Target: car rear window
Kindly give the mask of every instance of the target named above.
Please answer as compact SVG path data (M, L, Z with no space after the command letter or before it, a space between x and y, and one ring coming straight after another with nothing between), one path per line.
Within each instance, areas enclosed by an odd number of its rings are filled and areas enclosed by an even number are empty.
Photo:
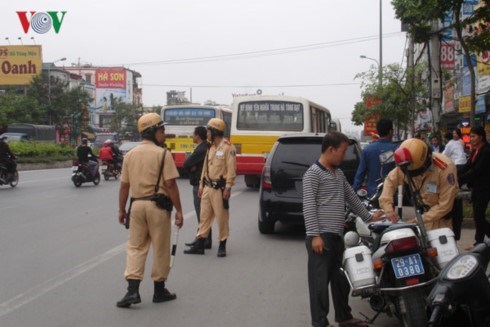
M319 157L321 153L321 139L315 140L316 139L302 140L288 140L283 140L278 144L271 163L273 167L277 166L281 166L285 167L290 166L304 167L307 168L313 164Z

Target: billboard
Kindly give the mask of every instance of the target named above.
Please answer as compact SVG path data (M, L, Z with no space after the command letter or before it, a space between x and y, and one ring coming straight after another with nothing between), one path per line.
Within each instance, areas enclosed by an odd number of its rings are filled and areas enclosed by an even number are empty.
M15 46L7 45L0 45L0 85L26 85L30 84L34 76L40 75L42 72L42 50L40 45L13 45Z
M126 70L118 68L119 69L112 69L96 69L95 81L96 83L96 88L122 89L126 89Z

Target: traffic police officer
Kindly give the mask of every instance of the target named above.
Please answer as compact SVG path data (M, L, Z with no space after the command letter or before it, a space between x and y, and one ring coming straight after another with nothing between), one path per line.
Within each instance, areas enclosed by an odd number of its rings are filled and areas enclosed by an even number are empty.
M151 199L155 193L169 198L176 210L175 223L179 228L183 226L183 216L178 187L176 181L179 175L170 152L161 147L165 140L165 132L164 123L158 114L150 113L142 116L138 121L138 129L143 139L142 143L127 153L123 163L119 196L119 222L122 224L130 222L127 249L127 261L124 275L128 283L128 293L117 303L117 307L126 308L133 304L140 303L139 285L144 275L145 262L150 246L153 245L153 264L151 276L154 281L154 291L153 302L157 303L175 299L176 295L168 291L165 287L165 282L168 276L170 268L170 257L171 211L162 209ZM131 192L131 200L128 214L126 214L125 206L130 192ZM156 186L159 174L162 174L157 188ZM160 171L163 159L163 170Z
M190 249L183 251L187 254L204 254L204 241L208 236L214 217L218 219L219 235L220 240L217 257L226 257L226 244L229 233L229 212L228 203L231 193L231 188L234 183L236 175L236 152L235 148L228 140L224 139L225 124L224 121L218 118L211 118L207 125L207 134L208 140L211 144L206 155L200 181L198 194L201 199L201 208L199 229L197 235L197 241L192 245Z
M422 140L413 138L403 142L395 153L395 158L397 153L409 153L407 160L408 165L407 170L409 175L408 178L412 178L415 188L420 194L422 201L429 209L421 215L427 230L431 230L446 227L452 228L452 217L449 217L458 191L457 175L455 166L449 158L439 153L431 153L430 149L426 143ZM394 195L399 185L403 185L405 179L405 175L400 167L397 167L389 173L384 182L383 191L380 197L379 202L381 207L391 221L395 221L398 217L394 210ZM416 223L418 219L414 218L406 222Z

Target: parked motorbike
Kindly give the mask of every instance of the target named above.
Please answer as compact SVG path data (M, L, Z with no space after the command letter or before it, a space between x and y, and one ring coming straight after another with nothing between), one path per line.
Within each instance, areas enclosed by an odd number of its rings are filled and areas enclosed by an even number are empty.
M453 257L457 255L457 249L454 239L454 235L450 229L445 228L427 233L423 224L421 214L421 208L416 207L418 223L414 224L382 222L366 224L362 219L351 212L347 212L346 220L349 232L345 234L344 239L346 246L343 262L343 269L351 286L353 296L368 298L372 309L377 312L375 316L371 318L366 317L369 323L373 323L381 313L397 316L402 326L426 326L428 322L426 310L426 297L441 268ZM376 203L382 189L382 184L379 184L377 194L367 201L365 191L361 190L357 193L364 205L369 209Z
M432 313L429 322L429 326L433 327L446 326L450 327L455 326L481 327L486 326L490 326L490 286L489 277L486 273L490 258L490 239L485 242L478 245L470 252L459 255L455 258L442 270L434 287L429 296L430 309Z
M100 182L100 174L97 166L97 172L94 178L93 179L88 165L83 163L78 162L78 160L73 160L72 165L72 176L71 178L73 182L76 187L80 187L83 183L92 182L97 186Z
M106 161L102 161L101 170L105 180L108 181L110 177L114 177L116 181L121 173L120 168L116 166L113 162Z
M0 164L0 186L10 184L11 187L16 187L18 184L19 179L19 175L17 169L15 169L14 173L9 173L5 164Z

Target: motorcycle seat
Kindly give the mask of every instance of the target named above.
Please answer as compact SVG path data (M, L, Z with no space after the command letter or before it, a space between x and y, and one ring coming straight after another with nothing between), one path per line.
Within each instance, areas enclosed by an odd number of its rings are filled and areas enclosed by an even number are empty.
M393 225L392 223L372 223L368 225L369 230L374 233L378 234L380 233L389 227Z
M411 228L415 233L416 235L420 234L418 232L417 225L415 224L398 224L382 223L378 225L387 225L380 231L378 236L375 239L373 244L373 248L372 252L374 253L381 245L380 243L383 235L384 233L398 229L407 228ZM374 224L370 224L369 227L371 230L371 225L376 225Z

